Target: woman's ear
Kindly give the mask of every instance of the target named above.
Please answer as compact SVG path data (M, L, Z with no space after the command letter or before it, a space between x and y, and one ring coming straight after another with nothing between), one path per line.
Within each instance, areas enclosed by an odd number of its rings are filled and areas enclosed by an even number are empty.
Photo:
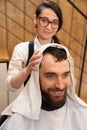
M34 23L36 26L37 22L37 17L38 16L34 15Z
M34 28L37 28L38 26L37 21L37 17L38 16L34 15Z

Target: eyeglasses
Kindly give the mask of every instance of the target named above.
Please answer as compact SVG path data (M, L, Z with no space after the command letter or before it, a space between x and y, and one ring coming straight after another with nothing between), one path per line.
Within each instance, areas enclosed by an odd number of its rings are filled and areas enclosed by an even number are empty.
M58 23L59 24L58 20L48 21L50 20L46 17L38 17L39 19L39 23L42 27L46 27L50 24L48 23L51 23L51 27L55 29L59 28L58 27Z

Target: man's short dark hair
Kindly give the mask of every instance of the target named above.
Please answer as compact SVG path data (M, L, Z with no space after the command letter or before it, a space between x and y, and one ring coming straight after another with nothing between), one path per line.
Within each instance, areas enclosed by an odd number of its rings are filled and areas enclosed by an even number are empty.
M48 49L47 47L43 53L43 55L47 54L48 53L52 55L57 58L57 62L58 61L66 60L67 58L67 54L65 50L66 49L54 47L48 47Z

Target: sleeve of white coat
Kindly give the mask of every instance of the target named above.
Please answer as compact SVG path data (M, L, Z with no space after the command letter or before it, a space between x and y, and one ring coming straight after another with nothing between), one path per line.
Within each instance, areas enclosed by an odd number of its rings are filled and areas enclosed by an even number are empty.
M26 66L26 62L28 57L28 46L29 42L24 42L22 43L21 43L15 46L14 51L13 49L13 53L11 59L9 63L9 66L6 79L6 83L9 90L17 90L13 88L10 83L12 77L17 74Z

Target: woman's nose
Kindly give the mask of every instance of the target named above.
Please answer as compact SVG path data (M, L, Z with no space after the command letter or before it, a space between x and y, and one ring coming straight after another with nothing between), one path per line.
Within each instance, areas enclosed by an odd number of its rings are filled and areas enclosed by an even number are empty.
M50 22L47 26L48 29L52 29L52 26Z

